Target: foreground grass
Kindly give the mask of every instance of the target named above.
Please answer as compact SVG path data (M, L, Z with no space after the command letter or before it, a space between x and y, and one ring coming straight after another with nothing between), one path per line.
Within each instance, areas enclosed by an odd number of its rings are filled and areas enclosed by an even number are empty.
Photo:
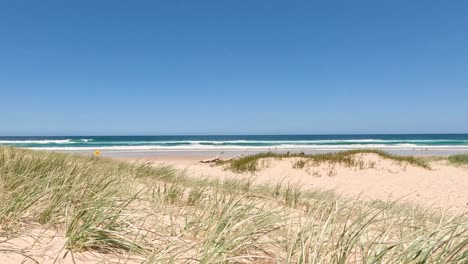
M455 164L460 165L464 165L468 164L468 154L459 154L457 155L453 155L448 157L449 162Z
M61 229L68 239L67 249L73 252L90 250L118 255L125 252L146 263L466 263L468 259L468 220L465 215L452 215L432 210L423 210L393 202L366 202L341 198L328 192L302 190L299 186L286 183L278 183L274 185L255 185L247 180L231 179L221 180L193 179L168 167L153 168L147 164L133 165L109 160L54 153L43 153L0 147L0 238L0 253L4 241L32 225L40 224L46 228Z
M221 161L216 164L221 165L227 165L227 168L235 172L241 173L246 172L255 172L260 168L259 163L266 158L275 158L277 159L299 157L304 159L294 165L299 168L303 167L308 162L312 162L316 164L322 163L324 162L343 165L349 167L357 167L362 166L362 162L353 158L353 155L360 154L377 154L383 158L392 160L397 162L410 164L424 168L429 169L429 165L421 159L411 156L401 156L393 155L383 151L377 150L352 150L348 151L344 151L333 153L307 155L295 153L275 153L269 152L246 156L228 161Z

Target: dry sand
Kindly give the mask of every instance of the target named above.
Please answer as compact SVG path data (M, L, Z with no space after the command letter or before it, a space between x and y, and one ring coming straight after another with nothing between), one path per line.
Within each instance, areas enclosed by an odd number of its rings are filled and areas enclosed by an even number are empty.
M141 263L145 260L142 257L134 255L126 255L126 251L119 251L120 255L112 251L108 254L92 251L77 252L73 253L65 248L67 240L64 235L56 231L44 228L43 226L38 225L32 227L28 225L27 229L23 230L20 235L8 238L0 237L1 244L0 251L0 264L21 263L29 264L30 263L78 264L91 263L126 263L131 264Z
M262 169L254 173L237 174L220 166L200 163L200 157L116 157L116 159L128 161L149 161L157 165L171 165L179 169L184 170L192 177L206 177L221 178L232 177L249 178L259 183L275 183L281 181L285 183L291 182L299 184L305 188L327 190L332 190L339 194L349 197L357 197L368 200L398 200L425 207L445 209L458 212L468 211L468 167L450 165L447 161L430 162L431 170L385 159L375 154L358 154L356 158L363 161L365 165L363 168L351 168L329 164L307 165L303 169L293 168L293 164L300 158L267 159L262 162Z

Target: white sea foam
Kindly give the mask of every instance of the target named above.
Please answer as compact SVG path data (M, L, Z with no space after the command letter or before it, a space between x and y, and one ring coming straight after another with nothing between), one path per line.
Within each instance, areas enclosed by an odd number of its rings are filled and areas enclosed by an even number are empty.
M148 144L148 145L171 144L204 145L209 145L240 144L269 144L273 145L290 144L335 144L346 143L350 144L355 143L357 144L362 143L382 143L380 144L389 143L436 143L451 142L455 141L459 142L468 143L466 140L450 140L446 139L434 140L394 140L372 139L360 139L338 140L209 140L182 140L160 141L157 140L153 141L106 141L102 142L89 139L80 139L81 142L93 144L99 144L112 145L121 144L135 145Z
M137 146L116 146L94 147L86 146L88 147L33 147L29 149L43 150L74 151L89 151L99 149L99 150L120 151L140 151L163 150L185 151L208 150L277 150L286 149L309 150L336 150L359 149L393 149L398 150L425 149L468 149L468 146L452 146L448 145L430 146L426 146L411 144L398 144L394 145L372 144L373 145L365 144L343 145L308 145L286 144L273 146L227 146L205 145L166 146L153 145Z
M116 140L102 141L98 139L84 138L80 139L48 139L0 140L0 144L20 145L20 146L28 144L28 148L35 149L65 151L86 151L98 149L112 151L152 151L163 150L186 151L227 150L253 150L266 151L278 149L319 150L342 150L367 148L368 149L411 150L416 148L421 149L468 149L468 140L444 139L403 139L399 140L373 139L340 139L312 140L250 140L246 139L238 140L173 140L165 141L161 140L121 141ZM450 141L452 143L456 142L458 145L448 145ZM62 144L65 146L56 146L53 144ZM434 143L445 144L443 145L434 145Z
M52 144L50 143L62 144L73 143L71 139L66 139L62 140L0 140L0 144Z
M431 140L395 140L373 139L352 139L344 140L339 139L335 140L249 140L215 141L191 141L199 143L202 142L207 143L205 142L211 143L209 142L216 143L269 143L276 144L299 143L305 144L310 143L366 143L396 143L400 142L417 143L421 143L444 142L451 142L455 141L466 142L468 143L468 141L464 140L435 139Z
M37 140L26 139L24 140L0 140L0 144L63 144L84 143L91 142L94 140L92 139L45 139L41 140L37 139Z

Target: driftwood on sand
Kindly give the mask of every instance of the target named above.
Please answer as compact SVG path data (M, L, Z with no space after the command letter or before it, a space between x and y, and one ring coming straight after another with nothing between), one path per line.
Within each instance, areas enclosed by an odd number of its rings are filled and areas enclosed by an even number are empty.
M240 154L230 158L225 159L221 159L220 156L221 155L224 153L222 151L221 153L216 156L216 157L209 159L205 160L201 160L200 163L213 163L221 161L228 161L239 158L240 157L244 156L244 154Z

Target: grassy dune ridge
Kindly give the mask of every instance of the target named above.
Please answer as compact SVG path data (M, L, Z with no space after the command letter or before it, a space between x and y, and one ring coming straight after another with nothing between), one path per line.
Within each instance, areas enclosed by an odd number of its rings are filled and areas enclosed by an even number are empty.
M246 172L256 172L259 168L259 163L262 159L269 158L281 159L284 158L302 158L303 160L297 162L295 166L299 168L304 166L306 162L320 163L325 162L343 165L349 167L357 167L361 165L359 161L353 158L353 155L360 154L376 154L383 158L392 160L401 163L405 163L424 168L429 169L428 163L421 159L411 156L400 156L394 155L378 150L367 150L354 150L331 153L307 155L295 153L275 153L271 152L263 153L241 157L240 158L227 161L219 161L217 165L227 165L227 168L235 172L241 173Z
M131 164L100 158L46 152L38 152L2 147L0 153L0 255L10 239L22 233L27 233L29 226L40 225L44 228L57 230L67 238L66 250L74 252L91 251L130 255L129 261L149 263L466 263L468 259L468 220L466 215L453 215L429 209L422 209L393 202L376 201L370 202L342 198L329 192L306 190L286 182L269 185L257 185L246 179L209 180L191 177L170 167L153 167L148 164Z

